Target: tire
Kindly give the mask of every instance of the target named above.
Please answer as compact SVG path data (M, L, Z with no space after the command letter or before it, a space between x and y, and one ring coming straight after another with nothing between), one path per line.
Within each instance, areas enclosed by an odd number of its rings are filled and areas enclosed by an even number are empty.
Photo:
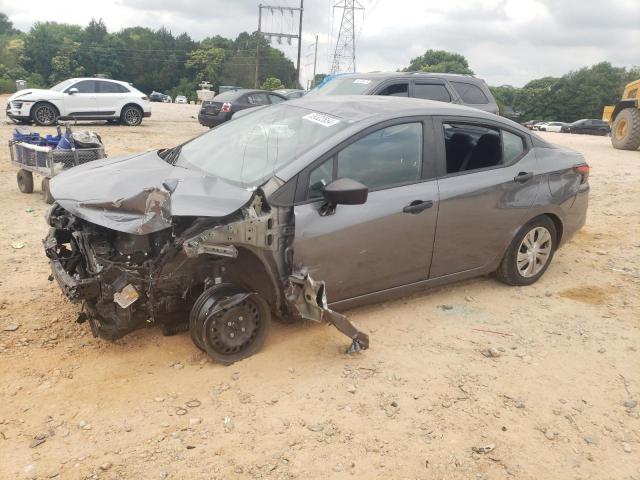
M34 105L31 111L31 120L39 126L51 126L56 124L58 119L59 114L57 108L52 104L48 102L39 102Z
M541 216L532 220L522 227L509 246L496 272L496 277L505 284L516 286L524 286L533 284L543 275L550 264L557 246L557 233L554 222L547 216Z
M625 108L618 113L612 125L611 132L611 141L614 148L625 150L637 150L640 146L640 110L636 108Z
M33 176L32 172L22 169L17 172L17 182L20 192L27 194L33 193L34 185L33 180Z
M130 126L139 126L142 122L143 116L143 112L141 108L137 106L133 105L128 105L123 108L121 113L120 120L123 125Z
M242 289L230 284L219 284L205 291L197 300L190 317L190 329L194 343L205 350L211 358L225 365L229 365L248 357L260 350L266 338L271 322L271 313L267 302L257 293L251 294L238 303L229 306L220 310L214 314L209 313L214 305L225 298L238 293L245 293Z
M202 334L205 312L213 306L217 298L221 296L233 295L241 291L238 287L229 283L220 283L209 288L202 293L196 300L191 310L189 318L189 328L192 341L201 351L206 351Z
M47 204L53 204L55 200L51 194L49 186L50 179L46 177L42 179L41 186L42 195L44 200Z

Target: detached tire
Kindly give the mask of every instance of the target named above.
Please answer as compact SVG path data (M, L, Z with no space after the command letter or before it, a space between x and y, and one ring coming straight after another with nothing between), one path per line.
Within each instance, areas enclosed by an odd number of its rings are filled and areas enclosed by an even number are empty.
M123 125L130 126L137 126L141 124L143 117L143 112L141 108L137 106L133 105L127 105L122 109L120 120Z
M625 108L619 112L614 121L611 130L611 139L613 147L617 149L628 150L637 150L640 146L640 111L636 108Z
M534 219L522 227L509 246L498 269L495 273L497 278L504 283L515 286L524 286L533 284L543 275L550 264L557 246L557 232L553 222L548 216L542 216Z
M40 102L35 104L32 108L31 113L31 117L33 121L39 126L51 126L56 124L59 116L57 108L52 104L48 102Z
M20 192L27 194L33 193L34 185L33 180L33 176L32 172L22 169L17 172L17 182Z
M48 204L52 204L54 203L54 199L52 195L51 194L49 186L50 179L46 177L42 179L41 186L42 194L44 201Z

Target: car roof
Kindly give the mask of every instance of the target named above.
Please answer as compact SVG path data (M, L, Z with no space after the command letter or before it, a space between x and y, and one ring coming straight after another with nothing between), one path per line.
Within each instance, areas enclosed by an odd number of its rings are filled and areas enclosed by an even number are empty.
M483 80L473 76L469 75L446 73L416 72L372 72L368 73L351 73L336 75L336 78L353 78L374 79L399 78L403 77L410 78L445 78L452 80L469 81L473 83L478 83L483 82Z
M337 95L335 96L307 96L287 102L288 104L302 107L342 118L353 122L362 120L369 117L378 116L387 116L391 117L399 116L434 115L456 115L467 116L512 122L502 117L470 107L449 103L413 98L387 96L345 95Z
M273 91L257 89L238 89L234 90L230 90L220 93L213 98L219 97L219 96L223 95L228 98L233 98L233 97L237 98L245 94L250 93L259 93L274 94L283 98L286 98L281 95Z
M116 83L121 84L127 86L131 86L131 84L127 82L123 81L106 78L96 77L80 77L76 78L72 78L68 80L77 81L91 80L98 81L107 81Z

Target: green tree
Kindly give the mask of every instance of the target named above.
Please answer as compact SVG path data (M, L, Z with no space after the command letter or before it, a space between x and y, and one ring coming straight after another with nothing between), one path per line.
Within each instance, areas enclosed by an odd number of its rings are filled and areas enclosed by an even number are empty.
M263 90L267 90L271 91L284 88L284 86L282 82L277 78L273 77L267 77L263 83L261 87Z
M226 57L226 51L222 48L211 46L204 46L189 53L188 58L185 64L187 68L191 69L195 74L195 79L197 82L208 81L217 86L223 63Z
M418 71L436 73L452 73L472 75L475 73L470 69L467 59L462 55L442 50L435 50L431 49L426 51L423 55L413 58L410 62L409 66L402 71L408 72L416 72Z

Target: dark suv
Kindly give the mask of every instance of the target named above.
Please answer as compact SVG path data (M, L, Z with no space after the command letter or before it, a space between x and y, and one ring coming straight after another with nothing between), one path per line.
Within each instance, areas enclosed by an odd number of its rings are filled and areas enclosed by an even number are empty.
M460 104L476 108L490 113L499 114L499 108L485 81L481 79L465 75L434 73L405 73L395 72L388 73L348 74L336 76L318 86L307 95L380 95L418 98Z

